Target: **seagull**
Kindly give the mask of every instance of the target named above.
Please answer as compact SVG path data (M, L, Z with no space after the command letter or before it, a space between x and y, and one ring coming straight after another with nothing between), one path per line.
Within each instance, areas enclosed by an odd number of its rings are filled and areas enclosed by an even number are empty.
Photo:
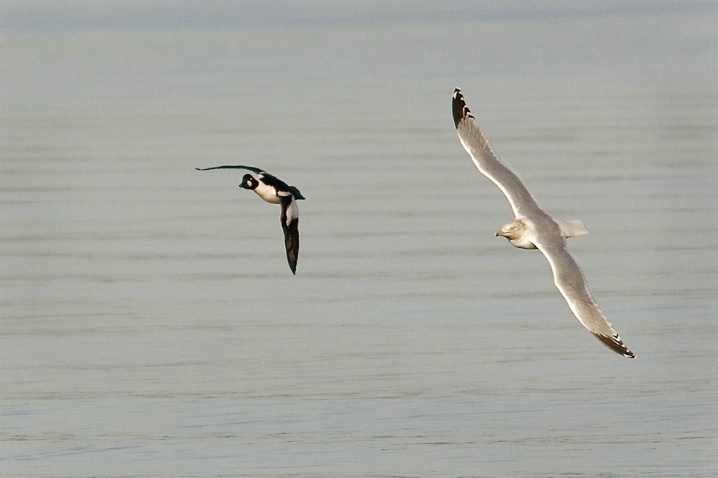
M244 189L252 190L265 201L274 204L281 204L281 211L280 220L284 234L286 254L289 266L293 274L296 274L299 245L299 233L298 226L299 222L297 200L304 200L305 198L296 187L288 185L276 177L258 168L240 165L225 165L208 168L194 168L199 171L219 169L243 169L255 173L256 177L251 174L244 174L242 182L238 186Z
M567 238L589 233L581 220L561 220L555 219L542 210L518 176L503 162L493 150L466 104L461 90L456 88L453 95L452 108L454 121L460 142L475 164L478 170L496 185L507 198L515 216L515 220L504 225L494 235L504 237L517 248L538 249L547 259L552 270L555 285L580 323L608 348L625 357L634 358L635 354L626 347L615 330L599 308L589 289L584 273L567 248Z

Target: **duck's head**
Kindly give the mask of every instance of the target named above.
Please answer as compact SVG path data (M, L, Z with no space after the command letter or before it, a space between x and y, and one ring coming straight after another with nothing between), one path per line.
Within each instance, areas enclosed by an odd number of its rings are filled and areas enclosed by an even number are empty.
M255 177L250 174L245 174L242 181L239 185L239 187L245 189L252 190L256 189L259 184L258 180Z

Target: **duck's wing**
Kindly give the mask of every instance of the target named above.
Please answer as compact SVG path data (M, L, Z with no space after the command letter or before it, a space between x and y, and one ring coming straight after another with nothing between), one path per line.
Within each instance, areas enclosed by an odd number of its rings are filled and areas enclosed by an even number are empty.
M222 165L224 166L219 166L207 168L195 168L196 170L201 171L220 169L243 169L251 171L258 175L265 184L277 187L278 190L283 191L288 191L295 196L296 200L304 200L305 198L298 189L294 186L287 185L287 184L275 176L270 174L263 170L255 167L240 165Z
M536 240L534 243L547 259L551 267L555 285L580 323L593 334L596 338L613 351L625 357L634 358L635 354L625 346L618 334L599 308L589 289L583 271L568 250L564 239L560 237L546 244Z
M251 171L257 174L264 173L264 171L258 168L254 167L247 166L241 165L224 165L220 166L205 168L195 168L196 170L201 171L211 170L218 169L243 169Z
M519 177L503 162L493 150L483 132L478 125L465 102L463 94L460 89L456 88L453 95L452 108L454 121L460 142L475 164L478 170L492 181L501 190L508 200L516 217L521 215L530 218L535 213L543 214L543 212Z
M299 232L298 228L299 220L297 204L293 195L288 195L281 198L281 214L280 219L284 235L286 254L289 266L293 274L295 274L298 257L299 245Z
M289 189L297 200L305 200L305 198L298 189L294 186L289 186Z

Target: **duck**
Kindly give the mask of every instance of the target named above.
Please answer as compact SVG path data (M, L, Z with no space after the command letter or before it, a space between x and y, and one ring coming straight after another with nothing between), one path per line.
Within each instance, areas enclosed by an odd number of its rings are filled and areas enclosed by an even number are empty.
M284 235L285 248L287 260L292 274L296 276L296 271L299 248L299 212L297 201L306 199L297 188L286 183L275 176L259 168L242 165L224 165L206 168L194 168L199 171L222 169L242 169L252 172L244 175L238 187L253 191L262 199L268 203L281 205L280 221Z

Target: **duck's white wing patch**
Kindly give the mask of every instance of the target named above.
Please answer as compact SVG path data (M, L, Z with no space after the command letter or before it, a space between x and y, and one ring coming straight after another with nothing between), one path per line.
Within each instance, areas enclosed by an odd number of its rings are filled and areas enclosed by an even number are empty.
M293 221L299 217L298 205L295 199L290 195L283 196L282 207L286 210L282 213L285 216L284 223L288 225Z
M587 329L599 340L610 349L624 356L632 358L636 355L626 347L615 330L599 308L588 287L583 271L565 246L565 240L555 244L548 244L534 243L547 259L551 267L555 284L559 291L566 301L569 307L581 324Z

